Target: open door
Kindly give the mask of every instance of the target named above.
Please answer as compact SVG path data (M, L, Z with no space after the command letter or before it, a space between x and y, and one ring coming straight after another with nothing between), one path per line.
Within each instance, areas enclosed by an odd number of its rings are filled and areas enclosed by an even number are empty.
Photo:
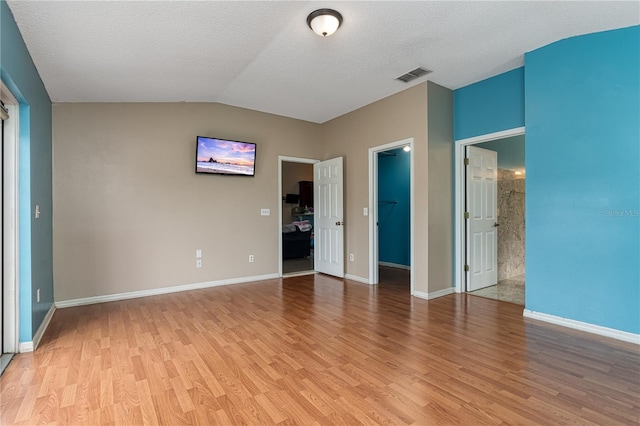
M472 146L468 146L467 151L466 190L466 203L468 216L466 229L467 263L469 267L467 291L472 291L497 284L497 152Z
M336 158L314 164L314 219L315 223L314 240L314 262L316 271L342 278L344 277L344 221L343 214L343 157Z
M18 186L17 177L17 155L19 135L18 110L19 104L4 84L0 81L0 101L3 106L0 110L1 127L0 166L1 209L0 234L0 243L2 254L2 260L0 264L0 276L1 280L0 291L0 375L14 354L18 352L18 319L17 256L18 251L17 240L17 190Z

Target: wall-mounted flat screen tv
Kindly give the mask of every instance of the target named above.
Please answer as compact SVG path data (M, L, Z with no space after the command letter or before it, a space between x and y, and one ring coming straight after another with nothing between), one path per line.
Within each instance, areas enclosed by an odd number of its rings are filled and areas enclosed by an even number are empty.
M201 136L197 136L196 164L196 173L230 175L255 176L256 143L245 142Z

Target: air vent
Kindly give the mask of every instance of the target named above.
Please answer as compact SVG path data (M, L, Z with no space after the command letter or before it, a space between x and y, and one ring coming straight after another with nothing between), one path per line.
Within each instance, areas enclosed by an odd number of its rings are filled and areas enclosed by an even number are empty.
M432 72L431 70L428 70L422 67L419 67L401 76L396 78L396 80L399 80L403 82L407 83L419 77L423 76Z

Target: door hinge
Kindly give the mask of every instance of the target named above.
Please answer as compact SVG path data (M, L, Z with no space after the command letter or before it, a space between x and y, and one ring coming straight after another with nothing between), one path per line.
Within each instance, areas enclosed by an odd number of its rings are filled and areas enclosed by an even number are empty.
M464 218L467 219L471 218L470 217L470 216L469 212L465 212L464 214Z
M467 166L471 163L470 162L469 158L465 158L464 161L464 165Z
M469 265L465 264L464 267L464 271L467 272L469 271Z

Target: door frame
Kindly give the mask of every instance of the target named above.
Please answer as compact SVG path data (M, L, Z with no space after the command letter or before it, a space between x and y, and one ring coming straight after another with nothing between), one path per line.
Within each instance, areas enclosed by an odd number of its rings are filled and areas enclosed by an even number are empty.
M288 162L310 164L312 165L321 161L319 160L306 158L286 156L278 155L278 219L277 230L279 243L278 244L278 277L283 277L282 239L282 222L283 218L282 187L282 162Z
M6 260L4 264L2 280L4 284L3 298L3 344L5 353L19 353L19 263L18 186L19 124L20 106L18 101L4 83L0 81L1 96L8 110L10 119L5 122L5 145L2 159L3 163L4 209L2 213L4 217L4 256Z
M454 141L454 200L455 204L454 217L454 244L455 248L454 275L454 287L456 293L466 292L469 273L464 271L464 261L466 257L466 238L464 213L464 209L466 192L465 169L463 161L465 157L465 147L485 142L517 136L525 134L525 126L458 140Z
M368 149L369 163L369 204L368 208L369 212L369 284L373 285L378 284L379 280L378 268L379 264L379 232L377 224L378 220L378 153L406 146L410 146L410 247L410 261L411 265L410 276L410 294L414 295L415 264L414 249L415 190L414 179L415 169L414 140L413 137L401 140L370 148Z

